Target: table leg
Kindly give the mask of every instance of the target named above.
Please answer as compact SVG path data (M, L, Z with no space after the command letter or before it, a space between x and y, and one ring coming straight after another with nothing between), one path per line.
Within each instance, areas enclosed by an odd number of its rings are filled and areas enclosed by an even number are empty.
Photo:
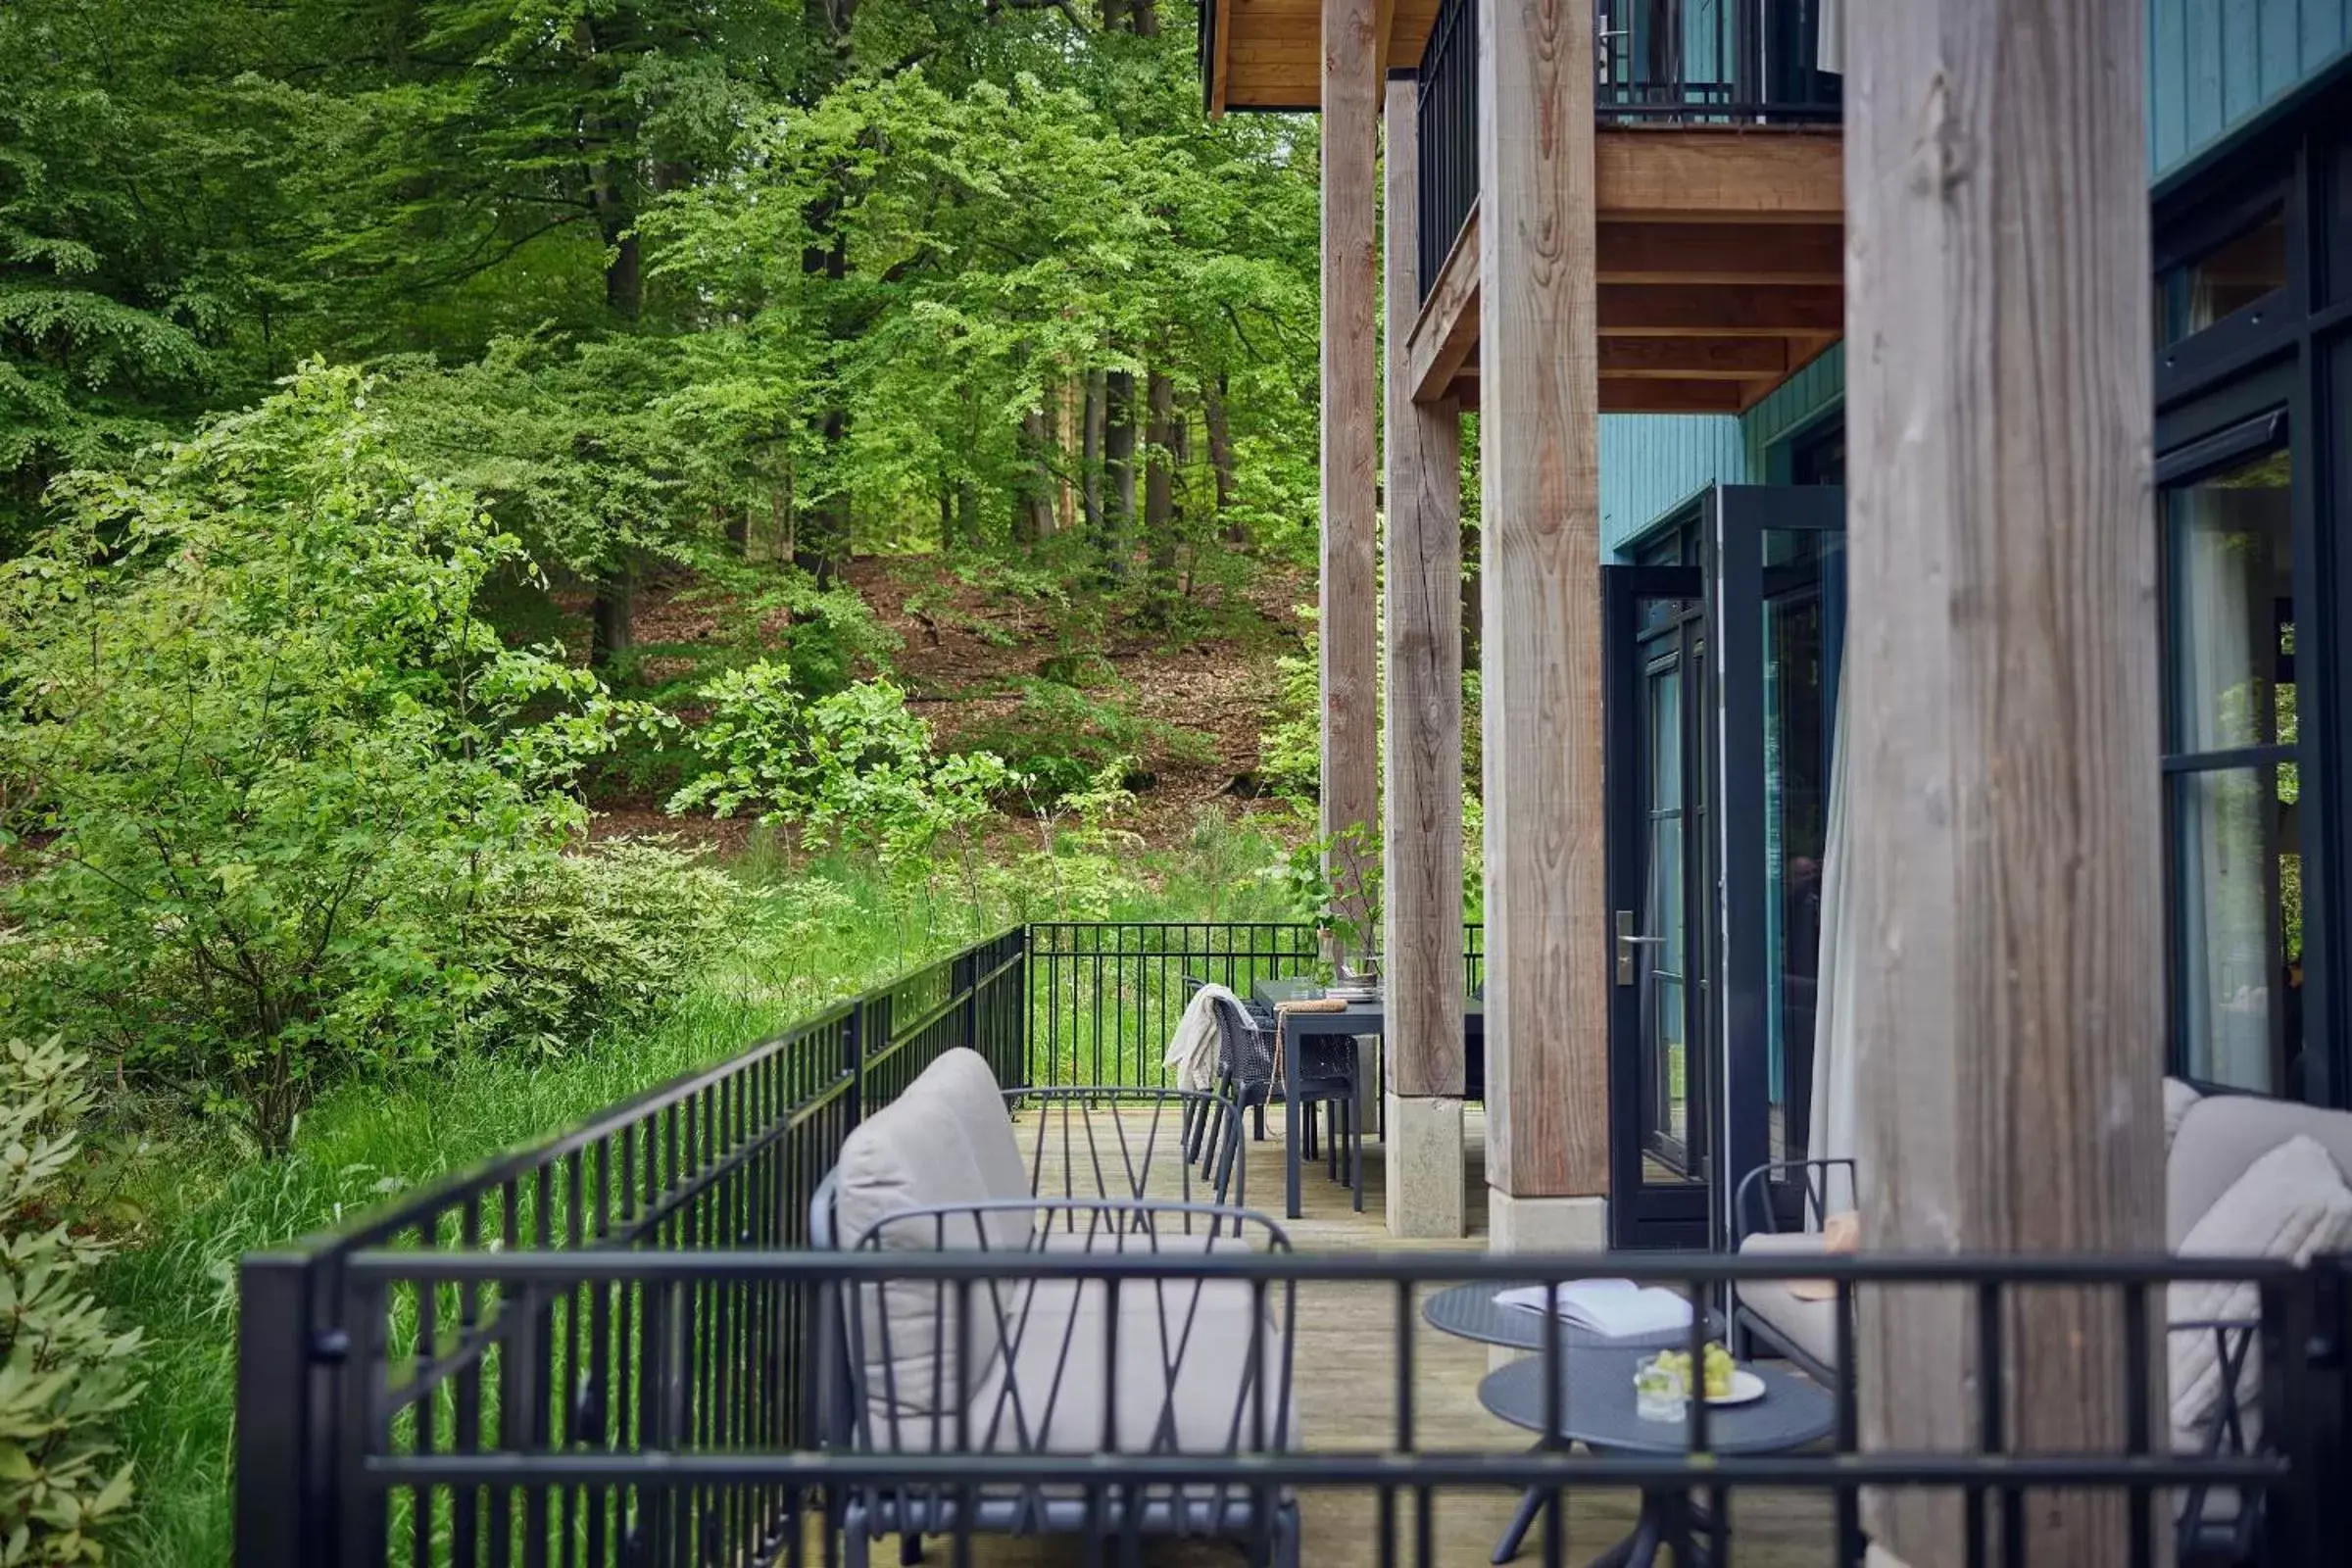
M1541 1488L1530 1488L1525 1491L1513 1518L1496 1544L1491 1556L1491 1562L1497 1568L1512 1561L1519 1553L1526 1535L1545 1501L1545 1491Z
M1634 1535L1622 1545L1623 1555L1614 1559L1610 1568L1653 1568L1663 1534L1662 1511L1653 1493L1644 1492L1642 1509Z
M1286 1132L1285 1154L1286 1178L1286 1217L1293 1219L1300 1218L1301 1102L1297 1090L1298 1081L1294 1057L1296 1037L1291 1029L1285 1027L1280 1032L1279 1048L1282 1052L1285 1081L1289 1091L1286 1095Z

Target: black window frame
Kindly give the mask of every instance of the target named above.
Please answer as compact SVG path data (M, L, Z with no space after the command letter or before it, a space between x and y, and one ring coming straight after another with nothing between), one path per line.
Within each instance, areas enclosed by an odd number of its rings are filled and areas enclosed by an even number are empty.
M2153 196L2152 277L2210 253L2278 208L2285 218L2288 269L2286 284L2188 337L2154 350L2156 479L2160 491L2278 448L2290 454L2293 542L2299 845L2302 884L2301 1082L2278 1085L2282 1094L2316 1103L2352 1107L2352 71L2338 68L2158 188ZM2165 816L2167 1070L2185 1077L2187 1041L2180 1017L2184 926L2174 884L2170 806ZM2165 770L2168 804L2174 772L2213 764L2218 753L2191 759L2173 751L2168 688ZM2170 523L2160 504L2148 520L2160 544ZM2159 649L2170 647L2171 626L2158 624Z

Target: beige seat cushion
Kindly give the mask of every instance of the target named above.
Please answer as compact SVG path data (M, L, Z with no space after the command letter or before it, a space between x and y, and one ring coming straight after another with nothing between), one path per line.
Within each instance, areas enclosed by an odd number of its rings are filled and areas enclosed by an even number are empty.
M980 1181L980 1191L965 1196L965 1200L1027 1199L1032 1193L1031 1176L1001 1089L985 1059L974 1051L958 1047L942 1054L918 1078L910 1092L937 1094L948 1102L970 1148Z
M2352 1112L2329 1110L2294 1102L2241 1095L2210 1095L2185 1107L2167 1159L2167 1244L2177 1251L2199 1221L2253 1163L2295 1136L2309 1137L2323 1147L2340 1170L2352 1171Z
M1837 1306L1834 1298L1807 1299L1794 1293L1788 1280L1742 1281L1736 1288L1739 1301L1776 1333L1823 1366L1837 1366ZM1787 1256L1793 1261L1818 1259L1829 1254L1820 1233L1757 1233L1741 1241L1741 1256Z
M1001 1301L1008 1374L972 1410L972 1444L994 1451L1072 1453L1218 1453L1252 1449L1297 1446L1299 1422L1284 1377L1284 1339L1272 1315L1279 1288L1258 1330L1262 1380L1253 1386L1249 1376L1254 1298L1246 1281L1127 1281L1119 1291L1116 1347L1108 1343L1108 1296L1102 1282L1039 1281L1014 1286ZM1106 1374L1112 1391L1110 1432L1104 1427Z
M2196 1222L2177 1250L2181 1256L2290 1259L2301 1265L2317 1254L2352 1249L2352 1192L2328 1149L2310 1137L2295 1135L2252 1161ZM2202 1432L2218 1412L2226 1394L2218 1346L2210 1333L2178 1332L2168 1336L2173 1425L2177 1434ZM2169 1287L2169 1319L2174 1323L2254 1317L2259 1309L2259 1294L2254 1284L2238 1282L2178 1282ZM2241 1405L2251 1403L2260 1377L2254 1356L2249 1353L2236 1394ZM2183 1135L2215 1103L2207 1101L2184 1121Z
M2180 1124L2188 1109L2200 1100L2201 1096L2194 1087L2180 1079L2167 1076L2162 1083L2163 1107L2168 1154L2176 1140Z

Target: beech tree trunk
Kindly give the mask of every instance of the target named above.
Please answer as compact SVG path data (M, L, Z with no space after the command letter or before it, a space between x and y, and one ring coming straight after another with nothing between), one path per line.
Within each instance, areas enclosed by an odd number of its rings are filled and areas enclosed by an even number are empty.
M1173 381L1164 371L1154 368L1147 376L1146 463L1144 535L1149 553L1150 588L1155 601L1172 594L1177 546L1173 463L1177 438Z
M1203 416L1209 460L1213 476L1216 527L1230 544L1247 544L1247 527L1231 514L1238 486L1226 401L1227 377L1221 372L1203 393Z
M1134 458L1136 444L1134 373L1115 370L1106 372L1104 457L1107 514L1102 539L1102 551L1110 576L1123 579L1130 571L1136 541L1136 480Z
M1024 414L1020 441L1025 463L1015 500L1014 532L1017 543L1031 546L1052 534L1054 481L1049 462L1052 440L1046 414L1042 409L1033 409Z
M1100 541L1104 534L1104 471L1106 398L1106 373L1099 369L1088 371L1084 379L1082 426L1081 482L1083 520L1086 537Z
M590 666L597 668L607 668L616 657L633 647L633 621L635 587L633 568L625 563L598 581L591 607Z

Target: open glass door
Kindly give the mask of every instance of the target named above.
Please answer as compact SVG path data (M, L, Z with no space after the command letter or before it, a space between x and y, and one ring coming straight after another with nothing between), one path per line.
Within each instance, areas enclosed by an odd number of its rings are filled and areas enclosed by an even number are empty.
M1709 622L1720 660L1718 854L1722 870L1718 1038L1722 1047L1713 1241L1728 1249L1760 1215L1733 1215L1730 1202L1748 1171L1807 1157L1814 1094L1816 987L1820 973L1823 868L1830 822L1831 762L1846 600L1842 488L1825 486L1720 486L1708 510ZM1799 1219L1802 1177L1790 1172L1769 1184L1766 1196L1784 1226Z
M1612 1244L1619 1247L1703 1247L1708 1234L1713 1078L1710 910L1714 887L1708 754L1711 710L1706 601L1698 567L1610 566L1603 570L1608 875L1613 943L1610 1069Z

